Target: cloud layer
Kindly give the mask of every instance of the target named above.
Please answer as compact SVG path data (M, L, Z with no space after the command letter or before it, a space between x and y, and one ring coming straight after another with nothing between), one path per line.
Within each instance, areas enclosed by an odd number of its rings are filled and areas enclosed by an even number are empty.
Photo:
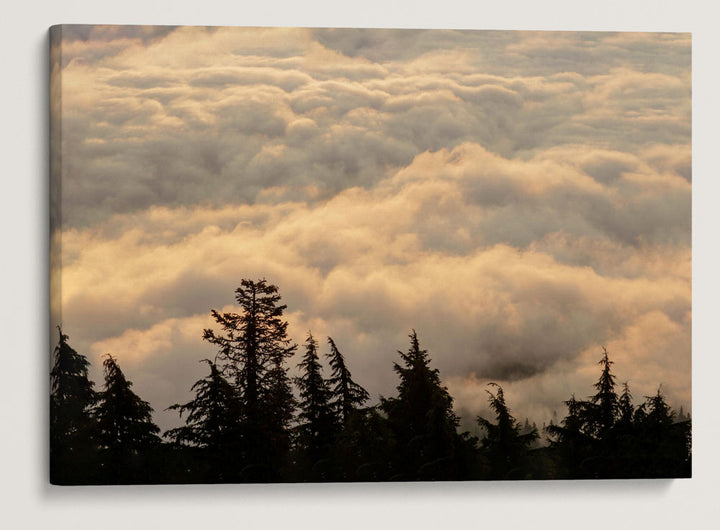
M280 287L294 339L300 343L310 328L317 337L332 335L349 360L354 374L375 396L393 393L395 350L406 348L408 331L414 327L467 418L486 408L485 382L504 383L513 410L544 422L571 392L590 394L601 344L608 345L620 380L629 379L637 397L654 392L660 382L674 405L690 406L691 252L690 41L686 34L551 33L280 29L75 27L67 29L56 67L62 71L62 321L74 344L95 362L106 350L115 353L139 392L159 410L188 397L188 388L203 372L198 360L215 354L200 338L211 308L231 310L232 294L242 278L265 277ZM164 427L177 421L161 412L157 418Z

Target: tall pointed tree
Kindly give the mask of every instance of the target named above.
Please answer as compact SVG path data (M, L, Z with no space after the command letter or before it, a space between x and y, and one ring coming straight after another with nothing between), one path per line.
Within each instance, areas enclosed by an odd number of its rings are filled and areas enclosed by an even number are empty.
M105 448L134 452L159 442L158 434L159 429L152 419L153 410L149 403L143 400L131 390L133 383L126 379L115 358L110 354L106 354L103 364L104 372L104 389L99 395L99 401L95 413L98 423L100 441Z
M168 431L163 435L177 443L208 449L212 451L219 451L223 450L232 444L239 421L239 402L237 394L234 388L222 375L216 364L208 359L200 361L207 363L211 372L205 377L197 381L190 389L195 392L195 398L184 404L176 404L171 406L166 410L177 410L181 417L186 414L186 425Z
M266 438L267 450L270 461L274 462L276 478L287 475L291 445L291 425L294 419L294 413L297 403L293 394L284 355L278 354L273 359L269 369L263 380L261 400L265 408L264 426Z
M53 365L50 373L51 379L50 408L50 474L51 482L61 484L86 482L88 471L86 465L92 458L94 431L94 422L92 418L92 410L97 400L97 394L93 388L94 384L88 379L88 368L90 364L85 356L81 355L68 344L69 337L58 327L59 341L53 353Z
M497 423L494 424L482 417L477 418L478 424L486 431L486 435L482 442L483 449L488 458L490 466L490 475L492 479L529 478L526 457L531 444L539 437L537 431L533 429L523 434L520 426L516 419L511 415L505 400L502 387L494 383L489 384L498 388L496 394L487 391L491 408L495 412Z
M218 359L223 363L223 370L233 379L241 397L241 449L236 459L244 469L240 480L257 481L277 480L280 465L275 447L268 443L271 434L277 436L276 427L287 422L288 415L292 415L292 401L286 399L290 392L289 380L286 375L285 361L294 353L295 347L287 336L287 322L281 319L286 306L279 303L281 299L276 286L270 284L264 279L257 281L242 279L241 286L235 291L237 303L241 306L241 313L220 313L214 310L210 313L223 330L220 334L210 329L204 329L204 339L219 347Z
M640 414L636 414L636 426L639 438L638 463L638 476L652 478L674 478L691 476L691 420L677 422L675 413L667 403L661 389L660 387L654 396L646 396L646 401L639 409Z
M111 483L134 483L147 481L145 474L151 449L161 441L158 435L160 429L152 420L152 407L131 390L132 382L126 379L115 358L107 353L103 362L104 374L104 387L95 410L98 427L98 435L103 454L104 468L102 480Z
M171 405L167 410L177 410L181 417L186 413L186 425L166 431L163 435L172 441L193 451L195 457L189 467L189 479L216 482L225 482L234 478L231 465L233 454L238 449L240 417L240 403L237 391L222 375L215 362L203 358L210 368L210 373L195 383L190 390L195 392L195 398L187 403Z
M301 455L305 462L306 471L314 478L322 478L322 469L318 469L318 463L323 460L329 460L331 447L336 433L336 420L330 402L330 391L321 373L322 369L317 351L317 342L309 332L305 345L305 353L299 365L301 375L295 379L300 395L299 410L298 441Z
M594 406L592 409L593 413L591 420L593 424L595 436L600 439L606 438L609 434L617 418L619 408L618 401L618 397L615 391L615 377L611 372L611 366L613 362L609 360L607 349L603 345L603 356L598 363L602 366L602 371L599 379L594 385L597 391L595 395L590 398L591 402Z
M566 402L569 414L564 423L566 427L549 429L550 434L555 436L554 445L563 457L568 478L609 478L618 473L619 463L616 457L617 445L615 426L619 413L619 399L615 390L615 378L611 370L612 361L610 361L607 349L603 345L603 355L598 363L602 368L599 380L593 385L597 392L586 401L579 401L574 398ZM568 429L566 425L572 425L573 429Z
M380 415L374 407L362 407L370 396L365 389L353 380L344 357L337 347L333 339L328 337L330 352L326 354L332 372L328 382L331 394L330 404L338 422L338 433L333 450L333 458L335 469L334 480L343 481L366 480L380 480L385 478L389 432L386 419Z
M331 404L342 425L347 422L351 414L364 404L369 398L368 392L353 380L351 374L346 365L344 358L331 337L328 337L328 342L331 348L330 353L325 355L328 357L330 366L332 370L331 376L328 381L332 397Z
M634 414L633 398L629 386L628 382L623 382L623 390L618 399L618 416L617 423L626 427L631 426Z
M396 478L406 480L430 480L451 478L456 471L454 464L455 451L458 435L456 429L460 422L453 409L453 400L448 391L441 383L438 370L430 367L430 359L426 350L421 349L414 329L410 335L410 347L408 352L398 351L403 364L394 363L394 369L400 378L397 397L382 400L381 406L388 416L388 420L395 437L395 454L393 463L396 473Z
M571 479L584 478L585 472L582 468L582 463L591 450L594 442L586 420L588 414L587 410L591 403L584 401L576 400L574 393L570 399L564 402L568 410L567 416L558 424L551 423L545 429L549 436L551 447L558 453L562 468L558 478L567 478Z

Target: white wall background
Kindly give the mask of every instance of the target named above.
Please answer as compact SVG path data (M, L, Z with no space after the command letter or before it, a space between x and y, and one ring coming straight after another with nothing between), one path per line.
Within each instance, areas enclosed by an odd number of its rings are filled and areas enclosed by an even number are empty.
M116 3L81 0L27 0L3 5L0 117L1 146L0 245L0 516L3 528L208 528L228 526L239 528L409 528L459 527L530 528L715 528L719 520L720 402L717 390L719 341L715 332L720 264L718 245L718 182L716 122L720 119L717 100L720 9L703 0L607 0L600 2L507 0L490 2L482 0L366 0L349 4L336 0L264 0L251 4L237 0L124 0ZM690 480L585 482L274 486L204 486L57 488L47 484L47 260L47 27L59 23L90 23L502 29L693 31L693 188L693 257L694 291L693 374L694 478Z

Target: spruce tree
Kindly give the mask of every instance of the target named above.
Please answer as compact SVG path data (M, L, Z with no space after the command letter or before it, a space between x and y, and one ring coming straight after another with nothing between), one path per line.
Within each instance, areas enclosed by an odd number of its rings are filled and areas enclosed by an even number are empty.
M557 425L553 423L547 426L545 430L550 437L550 445L559 457L561 467L558 478L576 479L581 478L588 478L588 473L583 467L584 460L592 451L594 440L587 421L589 402L577 400L573 394L570 399L564 402L568 410L567 416Z
M553 445L561 455L568 478L610 478L621 472L621 464L618 458L618 445L616 424L620 411L619 399L615 391L615 377L611 371L611 362L606 347L603 347L603 356L598 363L602 368L599 380L593 385L597 392L586 401L578 401L573 397L568 402L568 416L563 423L564 427L554 427L547 431L555 437Z
M639 462L638 469L640 477L655 478L684 478L691 476L691 424L689 420L677 422L675 413L667 403L660 387L654 396L646 396L646 402L638 409L642 412L636 415L636 427L639 439L638 458Z
M301 371L301 375L295 379L300 395L299 408L298 442L301 458L304 462L305 472L313 479L324 479L329 471L323 464L328 462L336 430L336 418L330 403L331 394L326 382L322 376L317 349L317 343L310 332L305 344L305 354L298 366Z
M98 435L104 456L104 474L103 481L123 483L147 482L148 478L148 460L152 458L151 451L160 441L158 434L160 430L152 421L152 408L148 402L143 400L131 390L132 382L127 380L113 356L108 353L103 361L104 375L104 389L99 395L99 401L94 413L98 424Z
M395 439L394 454L392 465L395 473L393 478L401 480L432 480L456 478L459 472L456 460L456 447L459 437L456 430L459 421L453 409L453 400L448 391L441 383L438 370L430 367L430 359L426 350L421 350L415 330L409 335L411 344L407 353L398 351L403 364L394 363L394 369L400 378L397 397L382 400L381 405L386 414Z
M91 468L95 452L94 436L95 432L92 412L97 400L97 393L93 390L94 383L88 379L88 368L90 364L85 356L81 355L68 344L69 337L58 327L59 341L53 353L53 365L50 373L51 379L50 408L50 481L56 484L73 484L86 483L90 478Z
M623 390L618 399L618 416L617 423L626 427L632 425L632 422L634 414L634 409L632 395L630 391L628 382L623 382Z
M297 403L293 394L284 355L277 354L272 361L269 369L263 380L261 399L266 411L263 424L266 436L267 452L275 470L273 473L275 478L280 478L288 475L289 458L291 447L291 425L294 419L294 413Z
M342 425L346 424L351 415L365 403L369 399L369 395L367 391L353 380L351 374L346 365L344 358L332 338L328 337L328 342L331 348L330 353L325 355L328 357L330 366L332 370L331 377L328 382L330 386L331 396L331 404Z
M181 417L187 413L186 425L166 432L164 436L178 443L218 451L229 445L232 440L239 418L238 407L239 403L234 387L223 377L215 363L207 359L200 361L207 363L211 372L205 377L197 381L190 389L195 392L195 398L188 403L171 405L167 410L177 410Z
M242 471L237 480L248 481L277 481L286 455L277 455L280 446L267 442L273 437L279 439L287 436L286 427L293 410L289 380L286 375L285 361L294 353L295 347L287 336L287 322L281 319L286 306L278 304L281 299L276 286L268 284L265 279L257 281L242 279L241 286L235 291L237 303L241 306L241 313L222 313L212 310L211 314L222 329L221 334L209 329L204 330L204 339L219 347L218 360L222 362L222 370L232 378L240 396L241 408L240 449L235 459Z
M167 410L177 410L181 417L186 414L186 425L165 432L164 436L179 445L189 448L195 457L192 466L191 477L204 482L224 482L232 478L232 474L228 474L233 454L236 450L239 437L240 411L239 397L235 389L223 376L215 363L207 359L202 359L210 367L210 373L205 377L197 381L190 389L195 392L195 398L187 403L171 405Z
M332 338L328 337L330 352L326 354L332 372L328 383L331 394L330 404L337 419L339 431L333 449L333 457L336 473L334 479L343 481L360 480L378 480L382 475L384 464L387 460L387 444L383 445L388 439L386 421L373 408L363 408L364 403L370 398L368 392L353 380L344 358Z
M597 393L589 399L594 406L590 409L591 417L587 419L592 423L595 436L601 440L606 438L612 429L616 420L618 412L618 397L615 391L615 377L611 372L611 366L613 362L609 360L607 349L603 346L603 356L598 363L602 366L602 371L599 379L594 385L597 391Z
M527 459L527 452L531 445L538 437L537 431L533 429L523 434L520 426L516 419L511 415L506 403L502 387L494 383L489 384L498 388L494 395L488 390L490 405L496 415L496 425L481 416L477 418L478 424L486 431L486 435L482 441L482 448L489 461L490 477L494 479L509 479L530 478L527 474L529 470ZM527 429L530 423L526 421Z

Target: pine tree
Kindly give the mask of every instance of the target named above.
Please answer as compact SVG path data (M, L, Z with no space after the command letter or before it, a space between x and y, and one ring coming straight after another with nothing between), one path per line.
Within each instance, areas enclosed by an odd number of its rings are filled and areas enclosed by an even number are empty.
M589 420L593 425L594 435L599 439L605 439L609 434L615 423L618 413L618 397L615 391L615 377L611 372L611 366L613 362L609 360L607 349L603 346L603 357L598 363L603 367L600 378L594 385L597 391L595 395L590 398L591 402L594 406L590 409L593 416Z
M506 403L502 387L494 383L489 384L498 388L494 395L488 390L490 406L496 414L496 425L484 418L478 417L476 422L486 431L486 435L482 442L482 447L489 460L491 479L510 479L527 478L527 452L531 445L539 436L535 429L523 434L520 426L516 419L511 415ZM526 419L526 425L529 429L529 423Z
M239 288L235 290L236 300L242 309L241 313L220 313L214 310L210 313L222 329L222 334L217 334L211 329L204 329L204 339L219 347L218 359L223 363L223 371L233 378L241 399L240 451L235 460L243 470L237 479L245 481L262 481L277 480L286 455L278 455L279 445L268 443L271 436L281 439L287 436L286 425L293 413L290 387L284 364L296 349L287 336L287 323L281 319L286 306L278 304L281 299L276 286L268 284L265 279L257 281L243 279Z
M459 436L456 431L459 421L453 409L453 400L448 391L441 383L438 370L430 368L430 360L426 350L421 350L415 330L410 335L411 346L407 353L398 350L403 365L394 362L394 369L400 378L397 397L382 400L381 406L388 416L388 420L395 439L393 464L396 474L394 478L404 480L435 480L455 478L459 472L455 458Z
M364 388L352 380L351 374L347 367L343 356L336 346L332 338L328 337L328 342L331 349L330 353L325 355L329 358L329 363L332 370L331 377L328 382L330 387L332 397L331 404L342 425L346 424L351 415L369 399L369 394Z
M583 468L583 461L592 450L594 439L589 431L589 427L586 419L588 414L587 410L591 403L577 400L573 394L570 399L564 402L568 410L567 416L561 421L559 425L553 424L548 425L545 430L550 437L550 445L559 455L562 468L559 478L568 478L573 479L586 478L586 472Z
M77 353L68 343L68 338L58 326L59 340L53 354L53 366L51 371L50 418L50 481L57 484L86 483L89 479L89 465L93 460L95 448L94 443L94 422L92 418L92 411L97 400L97 394L93 388L94 384L88 378L88 368L90 364L85 356Z
M278 478L286 474L289 463L289 457L291 446L291 425L294 419L294 413L297 403L293 394L287 368L284 362L284 356L276 355L272 362L271 366L263 380L261 399L264 404L266 412L264 419L264 427L266 435L267 451L269 455L269 460L274 463L274 476Z
M132 382L127 380L114 357L108 353L103 362L105 384L94 412L98 423L99 440L104 453L105 463L105 479L111 482L146 482L147 460L152 448L161 441L157 435L160 430L152 421L152 407L131 390Z
M660 387L654 396L646 396L646 401L639 409L639 414L636 414L636 427L638 431L639 442L638 457L638 476L650 478L674 478L691 476L691 424L689 420L682 422L675 422L675 413L667 403Z
M618 416L617 423L625 427L632 425L632 422L634 414L634 409L632 395L630 391L628 382L623 382L623 391L618 399Z
M185 426L169 430L163 435L177 443L218 451L228 447L235 437L235 430L239 421L239 404L237 395L233 386L223 377L215 363L207 359L200 361L207 363L211 372L205 377L197 381L190 389L195 392L195 398L188 403L171 405L167 410L177 410L181 417L187 413Z
M573 397L565 403L568 407L568 416L563 422L563 426L554 426L547 431L554 437L552 446L557 449L563 461L568 478L609 478L620 472L620 465L617 457L618 443L615 425L620 412L619 399L615 391L615 377L611 371L612 362L609 358L607 349L603 346L603 356L598 363L602 368L601 374L594 386L597 392L586 401L578 401Z
M195 398L187 403L173 405L166 410L177 410L181 418L187 413L185 425L165 432L164 436L189 451L192 456L190 466L189 477L180 477L189 480L199 480L205 482L224 482L232 479L232 474L228 474L233 454L236 450L239 437L240 411L239 398L235 389L223 376L215 363L207 359L202 359L210 367L210 373L192 385L191 391L195 392Z
M612 428L608 430L606 436L597 442L595 451L604 458L595 474L602 478L630 478L634 475L638 458L638 439L636 426L633 421L635 414L635 408L633 404L633 399L628 382L622 384L623 389L617 400L617 412L616 419Z
M361 481L378 480L387 476L383 474L386 467L389 434L387 422L373 407L363 408L364 403L370 398L368 392L353 380L344 358L332 338L328 337L330 352L326 354L332 371L328 384L331 394L330 405L338 422L338 430L332 453L334 472L333 480L342 481L363 480Z
M322 461L328 462L334 437L336 433L336 419L330 404L331 394L326 382L322 376L317 349L317 343L310 332L305 344L305 353L299 367L302 375L296 378L296 383L300 396L299 409L298 441L301 455L305 462L306 471L313 479L320 479L325 478L320 465Z

